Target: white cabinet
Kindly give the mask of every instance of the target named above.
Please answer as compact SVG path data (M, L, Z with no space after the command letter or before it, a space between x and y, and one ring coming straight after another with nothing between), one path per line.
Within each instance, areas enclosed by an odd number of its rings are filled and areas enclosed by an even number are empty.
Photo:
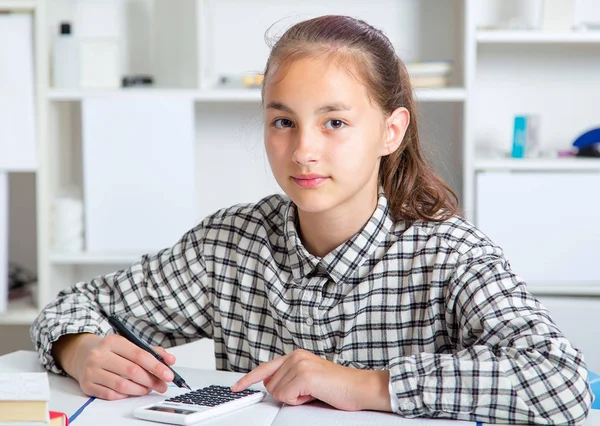
M172 245L188 230L196 225L196 195L194 108L191 101L183 99L159 99L142 96L132 96L127 99L107 97L82 101L83 190L85 210L85 250L91 252L139 253L145 251L158 250Z
M569 287L600 288L600 270L597 265L600 254L600 227L597 222L600 217L600 173L570 172L522 172L480 172L477 176L477 226L503 249L514 271L525 279L533 290L540 286L568 291Z
M538 298L543 305L549 310L553 319L561 331L573 344L577 348L582 351L588 368L598 374L600 374L600 322L598 316L600 309L600 298L570 297L561 297L543 296Z

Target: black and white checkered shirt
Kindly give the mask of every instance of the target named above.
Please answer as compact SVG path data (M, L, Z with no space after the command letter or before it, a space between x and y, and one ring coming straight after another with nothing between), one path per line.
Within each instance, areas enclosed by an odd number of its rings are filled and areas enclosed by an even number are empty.
M51 344L64 334L87 332L103 335L113 332L105 316L113 313L121 316L136 333L156 345L171 346L206 337L214 339L217 369L246 372L264 362L302 348L334 362L356 368L389 370L400 414L409 417L421 416L497 422L552 424L573 424L584 420L592 400L583 357L559 331L538 301L527 292L525 283L511 271L501 249L469 223L456 217L444 222L392 222L385 196L380 196L376 211L359 233L321 259L308 253L299 239L295 206L282 195L273 195L256 204L235 206L215 213L185 235L174 247L143 258L129 268L77 285L60 293L56 301L44 309L33 325L31 333L43 364L53 372L60 372L51 356Z

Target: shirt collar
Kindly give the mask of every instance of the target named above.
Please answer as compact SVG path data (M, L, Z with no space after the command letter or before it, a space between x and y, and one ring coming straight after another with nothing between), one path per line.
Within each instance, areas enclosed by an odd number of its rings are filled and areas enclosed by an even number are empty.
M297 212L296 207L290 200L286 212L287 219L285 226L288 253L294 281L298 283L319 265L324 268L331 279L337 284L345 283L355 272L373 253L380 244L386 239L393 227L393 221L390 215L387 199L383 192L380 192L376 209L371 217L360 231L321 259L312 255L306 250L301 241L297 229Z

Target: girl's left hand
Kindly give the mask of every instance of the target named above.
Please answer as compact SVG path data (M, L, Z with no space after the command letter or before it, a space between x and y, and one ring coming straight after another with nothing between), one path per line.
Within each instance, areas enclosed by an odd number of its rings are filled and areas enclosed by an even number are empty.
M382 411L391 411L390 398L388 387L389 379L389 372L385 370L361 370L342 366L324 359L305 350L299 349L292 353L262 364L241 378L231 389L237 392L245 389L253 384L263 381L266 388L276 400L291 405L299 405L318 399L338 409L352 411L368 409Z

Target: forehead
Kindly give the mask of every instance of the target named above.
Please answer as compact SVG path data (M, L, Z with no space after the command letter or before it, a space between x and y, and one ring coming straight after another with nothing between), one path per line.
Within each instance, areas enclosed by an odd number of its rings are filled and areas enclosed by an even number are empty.
M311 101L315 102L330 101L333 95L339 100L343 100L357 104L370 104L370 99L366 85L362 81L356 64L352 61L342 61L330 58L318 57L306 57L284 64L265 80L264 95L266 104L271 100L301 101Z

